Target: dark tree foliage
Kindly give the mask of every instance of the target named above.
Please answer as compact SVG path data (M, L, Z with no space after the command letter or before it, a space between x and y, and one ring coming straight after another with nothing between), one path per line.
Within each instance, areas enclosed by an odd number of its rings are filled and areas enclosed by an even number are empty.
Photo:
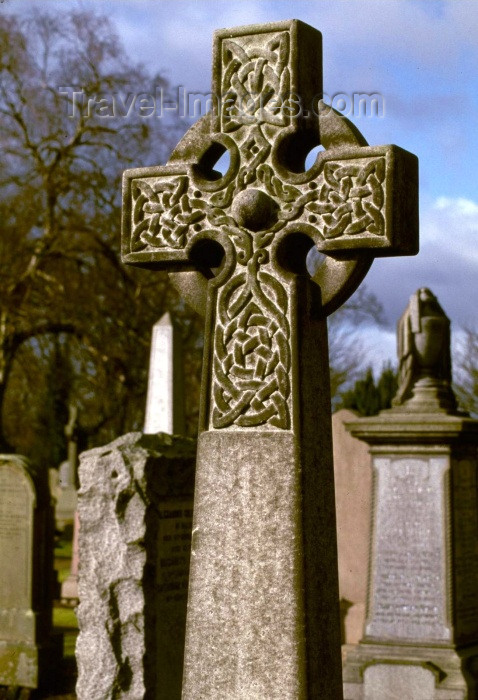
M162 162L179 135L170 125L167 130L160 119L146 119L136 110L111 117L111 111L88 107L87 97L136 94L143 91L153 94L157 87L169 89L164 77L152 75L128 59L107 17L75 10L57 16L39 11L25 18L4 14L0 18L0 339L0 449L15 449L54 467L64 447L63 428L69 402L78 404L82 427L90 436L90 447L142 425L151 327L167 308L176 313L186 341L186 360L192 375L190 417L194 425L201 323L187 310L169 284L166 274L126 268L120 262L121 172L127 167ZM72 104L72 87L86 96Z
M380 376L376 383L373 374L372 369L368 368L364 376L356 381L352 389L342 393L338 408L348 408L356 411L363 416L370 416L378 414L380 411L391 407L392 400L397 390L397 373L388 365L383 368Z

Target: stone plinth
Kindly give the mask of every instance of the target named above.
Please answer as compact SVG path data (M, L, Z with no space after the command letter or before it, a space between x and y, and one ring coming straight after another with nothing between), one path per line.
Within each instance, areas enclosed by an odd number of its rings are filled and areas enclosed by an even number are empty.
M77 692L79 700L143 699L180 700L190 549L194 481L195 441L163 434L149 435L130 433L103 447L82 454L80 464L79 515L80 519L79 622L80 630L76 651L79 674Z
M429 413L409 412L404 405L374 417L359 419L348 424L350 432L370 445L373 473L373 517L369 589L363 639L359 645L347 647L344 668L345 700L382 700L386 698L469 700L476 697L476 675L478 671L478 560L477 539L478 529L477 468L478 422L464 416L437 412Z
M79 522L78 511L75 512L74 521L72 547L72 558L71 562L70 573L66 580L64 580L61 586L61 599L63 603L72 606L76 606L78 602L78 580L79 558Z
M53 663L58 660L60 637L55 638L56 646L51 635L53 578L53 514L50 502L47 473L38 470L25 458L15 455L0 455L0 685L36 688L45 683Z
M344 423L356 419L358 415L347 409L341 409L332 416L332 429L338 550L339 588L341 603L342 643L356 643L361 639L364 620L367 583L371 511L372 473L367 445L350 434L346 429Z
M77 488L71 485L64 488L60 486L58 490L58 497L55 506L55 520L57 529L61 531L65 530L68 526L71 531L74 523L77 504Z

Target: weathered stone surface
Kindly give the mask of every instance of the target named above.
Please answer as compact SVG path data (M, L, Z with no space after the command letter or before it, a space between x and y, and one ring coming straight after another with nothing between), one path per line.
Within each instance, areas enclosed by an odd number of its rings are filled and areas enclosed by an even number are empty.
M364 681L365 693L364 700L403 700L428 700L433 697L435 685L435 677L432 671L426 668L415 665L404 665L376 664L366 668L364 672Z
M47 677L58 649L54 647L51 634L53 579L53 513L50 503L47 473L39 471L25 458L15 455L0 455L0 685L36 688L43 684Z
M79 521L78 510L75 511L73 530L72 549L72 556L69 576L61 583L61 598L62 602L74 607L79 603L78 586L79 554Z
M169 312L166 312L153 327L152 334L144 432L146 434L163 433L181 435L185 433L182 352L181 336Z
M60 466L60 489L55 509L56 524L59 529L71 522L73 526L72 549L72 559L69 577L61 583L61 600L71 605L76 605L78 601L78 589L77 580L79 560L78 542L79 528L79 521L77 509L78 463L78 440L79 436L78 411L76 405L70 404L69 409L69 420L63 431L68 441L68 460ZM62 466L65 470L62 475Z
M79 674L77 692L80 700L107 700L124 698L130 700L180 700L192 515L195 445L193 440L160 434L145 436L140 433L130 433L103 447L82 454L80 465L79 513L80 517L79 634L76 651Z
M63 531L68 526L72 527L74 523L75 515L77 507L77 487L71 485L64 488L60 486L57 491L58 494L55 506L55 520L57 529Z
M442 399L451 394L451 377L448 346L442 354L444 339L449 345L449 323L431 292L420 290L412 298L411 307L419 302L436 314L417 315L415 337L401 342L399 348L412 347L408 378L403 375L396 406L374 417L348 422L348 429L371 446L374 502L368 604L362 644L347 649L344 671L345 697L379 700L381 692L391 684L402 689L403 697L414 697L417 671L410 670L410 665L427 667L433 674L432 692L422 697L470 700L477 697L478 661L478 554L476 543L478 528L477 472L478 468L478 422L458 413L454 396L446 402ZM400 322L401 332L411 332L410 317L406 312ZM379 660L383 662L379 670L363 672ZM429 684L431 676L422 675L423 688ZM429 333L436 320L439 333Z
M326 314L344 302L364 277L374 256L417 253L417 159L396 146L369 147L353 125L320 103L322 74L320 32L296 20L277 23L221 30L214 35L213 111L194 126L179 143L167 166L129 170L124 175L122 253L124 262L173 270L177 285L196 309L206 314L206 324L194 530L195 535L189 596L183 700L288 700L341 697L340 648L333 477L331 456ZM305 260L312 246L326 255L310 279ZM227 148L231 166L223 176L214 170L215 161ZM303 164L309 149L320 143L325 147L307 172ZM294 111L293 96L298 96L304 110Z
M341 602L342 643L356 643L362 638L365 613L369 556L372 486L372 473L368 448L364 442L353 437L346 429L344 424L357 418L355 413L347 409L336 411L332 417L333 450L338 550L339 590Z

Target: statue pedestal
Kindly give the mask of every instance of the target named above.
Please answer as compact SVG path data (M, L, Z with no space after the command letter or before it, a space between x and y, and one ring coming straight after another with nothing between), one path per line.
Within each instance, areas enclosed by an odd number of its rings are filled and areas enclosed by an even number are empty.
M347 424L350 433L370 444L373 472L373 506L368 595L364 635L359 645L345 647L344 692L345 700L382 700L386 698L469 700L477 697L478 659L478 523L477 468L478 422L464 416L435 413L408 412L401 406L371 418L363 418Z

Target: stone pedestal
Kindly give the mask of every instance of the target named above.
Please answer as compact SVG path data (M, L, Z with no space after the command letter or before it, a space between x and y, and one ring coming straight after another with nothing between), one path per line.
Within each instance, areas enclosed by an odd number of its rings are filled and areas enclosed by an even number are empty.
M0 685L36 688L45 684L54 665L61 657L61 636L52 637L53 546L53 514L50 502L47 473L38 470L25 458L15 455L0 455Z
M165 434L149 435L130 433L105 446L82 454L80 464L79 516L80 520L79 551L80 555L78 616L80 629L76 652L79 673L77 691L79 700L143 699L180 700L191 538L195 453L195 440Z
M72 606L76 606L78 603L78 580L79 558L79 520L78 511L75 512L74 520L72 550L72 556L70 573L66 580L61 584L61 597L62 603Z
M373 513L368 597L363 639L359 645L345 647L344 680L344 700L390 700L394 698L422 700L469 700L477 698L478 656L478 526L477 469L478 421L440 411L422 413L411 403L386 411L375 417L359 419L347 425L351 433L370 444L373 472Z

